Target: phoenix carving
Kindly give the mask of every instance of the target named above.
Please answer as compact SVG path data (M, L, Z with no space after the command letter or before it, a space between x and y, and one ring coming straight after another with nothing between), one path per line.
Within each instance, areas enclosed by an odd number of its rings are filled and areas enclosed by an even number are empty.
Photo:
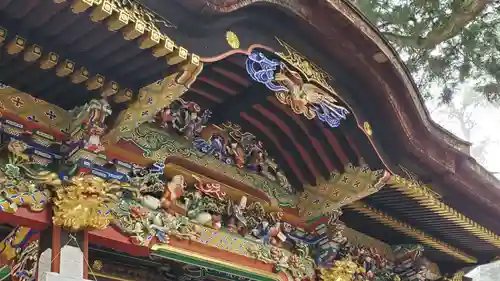
M346 119L349 110L338 104L338 100L328 93L312 83L305 82L299 73L292 70L283 63L281 65L281 71L275 74L275 81L284 86L288 91L279 91L275 93L276 98L282 103L290 106L294 113L303 115L308 119L313 119L317 117L322 121L327 123L332 127L337 127L340 123L340 119Z

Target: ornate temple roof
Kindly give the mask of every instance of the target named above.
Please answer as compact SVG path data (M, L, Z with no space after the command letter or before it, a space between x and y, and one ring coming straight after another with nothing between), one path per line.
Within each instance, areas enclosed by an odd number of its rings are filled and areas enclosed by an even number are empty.
M400 175L413 178L420 183L424 182L439 194L436 205L444 202L495 232L500 233L496 218L499 214L500 182L470 156L470 143L458 138L432 121L410 73L388 42L366 19L358 10L347 1L201 1L177 1L180 5L165 5L153 0L143 2L173 21L179 29L193 37L197 35L189 30L203 21L205 31L224 30L224 26L247 20L250 25L269 28L271 33L281 34L289 27L297 32L285 40L300 50L302 54L313 60L335 78L331 81L337 90L342 89L342 95L356 116L357 124L346 124L339 130L332 130L324 135L312 134L297 122L286 122L289 129L279 130L271 115L275 115L280 120L290 120L280 115L279 105L269 101L252 108L252 114L242 115L255 118L262 125L259 133L263 135L265 126L282 137L288 130L307 137L278 139L282 145L293 143L303 162L294 161L296 165L304 165L299 170L310 177L321 173L321 166L329 167L328 161L338 164L338 159L331 157L326 161L322 161L322 149L328 154L334 139L341 143L341 149L348 158L356 158L356 152L367 158L379 156L392 171ZM437 227L443 225L440 216L429 216L423 211L418 211L419 205L398 200L402 197L390 191L383 191L368 198L369 202L387 212L395 215L405 221L409 220L429 231L438 231L445 236L451 229ZM371 145L367 145L366 137L359 129L365 120L370 122L372 134ZM214 68L224 68L237 58L230 57L226 60L214 64ZM183 18L175 17L170 11L183 11L188 10ZM215 102L205 95L206 91L198 91L205 103ZM499 237L491 234L484 234L496 245ZM258 22L250 20L258 14L265 15ZM449 237L450 241L459 240L456 233ZM241 46L245 46L245 38L240 35ZM469 238L475 239L477 234L469 233ZM411 170L417 175L408 175L407 170ZM496 246L485 251L495 252ZM179 35L177 41L187 40ZM240 115L237 120L247 121ZM224 85L237 85L229 81ZM309 46L299 43L306 40ZM335 151L337 158L343 154ZM236 106L226 109L232 112ZM313 53L312 48L322 53ZM327 134L335 134L330 139ZM248 102L241 98L242 104ZM338 70L340 64L343 70Z
M119 109L122 102L136 98L140 88L152 84L149 92L162 92L152 83L171 73L176 67L203 62L203 69L182 98L212 112L211 124L220 124L230 121L261 140L294 187L299 190L315 187L330 179L333 172L342 172L349 163L359 166L365 163L372 171L387 169L395 176L389 186L366 198L361 205L348 205L344 217L353 227L389 243L419 242L428 247L434 259L454 263L473 263L478 260L487 260L500 252L500 226L496 220L500 211L500 183L469 155L470 144L453 136L431 120L410 74L389 44L352 5L345 1L302 1L298 0L252 1L185 0L171 1L145 0L133 18L127 19L125 32L114 32L124 21L119 17L126 7L113 7L111 19L102 20L110 12L103 3L93 6L86 1L28 1L0 0L0 40L3 44L0 60L0 81L54 104L53 112L62 112L100 95L112 96ZM339 104L352 114L337 128L296 113L290 105L280 101L268 87L252 78L245 65L247 57L255 50L271 58L287 61L287 54L300 55L299 64L289 63L298 71L325 90L333 90L338 93ZM19 102L8 95L3 106L15 113ZM151 17L155 20L142 27L136 23ZM40 110L38 120L53 119ZM32 112L37 105L36 100L29 100ZM384 234L394 231L400 233L389 237Z

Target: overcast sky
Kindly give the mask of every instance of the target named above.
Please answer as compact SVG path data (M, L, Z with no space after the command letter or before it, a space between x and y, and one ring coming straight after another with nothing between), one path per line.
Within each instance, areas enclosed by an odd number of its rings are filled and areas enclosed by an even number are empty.
M485 102L476 107L470 105L469 110L471 119L475 122L470 139L466 140L472 142L473 146L479 144L483 141L487 140L486 148L485 161L477 159L484 167L495 174L497 178L500 178L500 107L494 106L487 102ZM466 139L462 130L458 121L454 118L450 118L446 108L440 109L436 103L428 100L427 105L433 119L442 126L461 138ZM463 97L473 91L471 86L465 85L454 99L455 106L459 107Z

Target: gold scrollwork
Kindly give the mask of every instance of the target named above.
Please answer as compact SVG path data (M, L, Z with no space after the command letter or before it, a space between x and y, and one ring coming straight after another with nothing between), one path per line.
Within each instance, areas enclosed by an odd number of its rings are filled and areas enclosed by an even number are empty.
M344 173L332 172L329 180L324 180L318 183L317 186L305 186L301 197L298 204L299 212L300 216L312 219L331 212L338 209L343 206L353 202L376 192L382 188L389 177L389 173L383 170L375 171L370 170L368 166L363 163L359 168L350 164L345 167Z
M161 34L160 30L157 26L158 23L168 28L175 27L171 23L150 11L138 1L130 0L113 0L112 3L117 9L127 11L128 14L134 18L134 21L140 21L146 23L146 29L149 30L155 31Z
M305 76L308 82L315 82L320 85L325 89L332 93L336 93L335 92L328 82L332 80L331 76L318 66L310 61L304 57L297 51L292 47L282 40L276 38L281 46L285 49L285 52L277 52L278 57L279 56L290 65L297 69Z

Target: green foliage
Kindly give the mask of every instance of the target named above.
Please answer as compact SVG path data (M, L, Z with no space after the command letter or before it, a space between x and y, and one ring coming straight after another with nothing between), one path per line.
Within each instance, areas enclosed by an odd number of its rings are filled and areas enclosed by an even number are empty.
M429 96L430 84L442 85L441 100L447 103L452 99L458 85L466 81L474 81L477 91L481 92L490 101L500 102L500 1L482 0L357 0L357 6L380 30L398 51L412 73L423 94Z

